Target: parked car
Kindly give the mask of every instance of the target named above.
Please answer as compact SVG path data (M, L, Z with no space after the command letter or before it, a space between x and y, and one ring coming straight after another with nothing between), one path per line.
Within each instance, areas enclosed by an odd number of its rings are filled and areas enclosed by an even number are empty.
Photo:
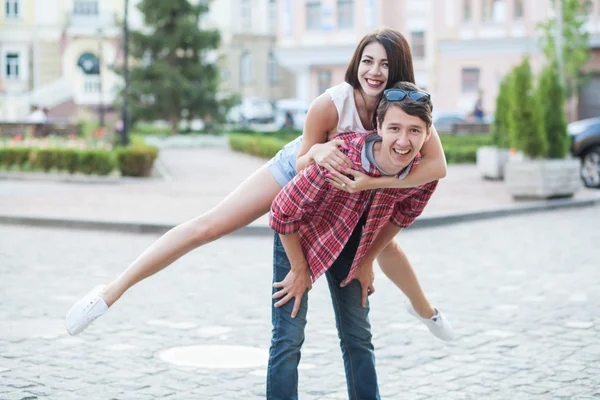
M247 126L251 124L268 124L273 123L275 119L275 115L273 107L268 100L256 97L249 97L243 99L241 103L231 108L228 114L229 121L236 123L242 126Z
M281 99L275 103L275 123L279 129L286 128L292 128L298 130L303 130L305 118L311 103L298 99Z
M568 125L568 132L571 138L571 153L582 160L581 177L584 183L587 187L600 188L600 117L597 117L573 122Z
M434 121L433 124L438 132L443 133L449 133L453 132L453 128L454 124L462 123L466 122L466 115L459 113L444 113L434 117Z

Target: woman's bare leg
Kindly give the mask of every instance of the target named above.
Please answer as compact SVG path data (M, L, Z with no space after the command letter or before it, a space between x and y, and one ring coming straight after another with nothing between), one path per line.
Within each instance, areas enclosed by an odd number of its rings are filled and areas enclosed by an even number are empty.
M377 257L378 263L384 273L408 298L411 302L415 310L421 317L430 318L436 314L435 310L430 305L421 288L415 273L411 266L409 261L405 254L395 240L392 240Z
M163 235L147 249L117 278L106 286L101 295L109 307L125 293L130 288L137 283L157 273L187 253L194 249L235 231L249 224L269 211L272 202L282 188L273 177L267 167L263 166L244 181L233 192L214 208L198 217L178 225Z

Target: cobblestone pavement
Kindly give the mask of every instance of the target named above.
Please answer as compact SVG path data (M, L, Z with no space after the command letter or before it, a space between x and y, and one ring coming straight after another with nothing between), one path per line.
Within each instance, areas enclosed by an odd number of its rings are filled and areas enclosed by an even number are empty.
M208 344L249 346L267 351L270 335L271 237L230 237L197 250L157 276L135 287L108 313L77 338L66 335L62 319L73 301L93 286L115 275L153 241L156 236L5 226L0 226L0 399L264 399L265 366L240 369L211 369L174 366L161 360L158 353L171 347ZM398 239L410 257L430 298L453 322L459 339L451 343L438 342L404 311L402 294L379 271L371 304L380 387L383 399L597 399L600 395L600 273L598 269L600 257L600 208L594 207L401 232ZM346 399L343 369L327 287L324 278L311 291L307 334L300 372L301 399Z

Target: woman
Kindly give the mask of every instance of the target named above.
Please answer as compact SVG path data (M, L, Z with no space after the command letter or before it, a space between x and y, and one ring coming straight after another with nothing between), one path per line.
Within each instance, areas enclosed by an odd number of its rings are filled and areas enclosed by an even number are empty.
M444 177L446 172L445 159L437 131L433 130L432 137L423 148L421 166L402 181L393 177L372 178L349 168L349 159L339 149L343 141L333 140L337 134L346 131L371 133L374 128L374 112L385 88L398 81L415 82L410 47L399 31L383 29L368 34L362 39L354 53L346 73L345 82L329 90L314 101L308 112L302 137L290 143L274 158L244 181L238 188L213 209L194 219L181 224L164 234L130 265L118 278L106 285L96 287L74 305L67 315L66 326L69 333L75 336L100 316L133 285L158 272L190 251L247 225L268 212L272 202L284 185L301 169L315 161L332 172L332 184L338 189L352 191L386 187L412 187L421 185ZM408 260L394 240L378 256L378 262L384 272L410 299L409 311L422 320L437 337L448 336L450 328L430 305L423 293ZM339 171L352 175L353 181L343 175Z

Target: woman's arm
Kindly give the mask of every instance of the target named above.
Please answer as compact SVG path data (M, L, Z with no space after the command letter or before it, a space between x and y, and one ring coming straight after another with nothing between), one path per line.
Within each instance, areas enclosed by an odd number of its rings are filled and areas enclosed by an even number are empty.
M340 173L336 172L332 172L331 184L338 189L353 192L365 190L385 188L407 188L419 186L444 178L447 172L446 159L440 139L436 129L432 125L430 139L424 143L421 152L422 157L419 163L419 167L414 169L403 179L399 179L395 176L377 177L371 177L359 171L348 169L345 173L354 177L354 181ZM344 188L341 183L346 185Z
M337 147L345 143L340 140L326 141L330 132L336 129L338 118L337 110L329 94L325 93L314 100L310 107L305 120L301 147L297 158L296 167L297 172L302 170L314 162L324 167L330 171L335 170L337 166L345 165L349 167L352 165L349 160Z

